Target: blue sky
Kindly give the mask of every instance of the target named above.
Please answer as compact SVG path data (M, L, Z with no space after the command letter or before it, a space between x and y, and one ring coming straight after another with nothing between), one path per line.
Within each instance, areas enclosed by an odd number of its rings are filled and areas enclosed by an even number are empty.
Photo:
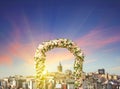
M72 40L82 49L85 54L85 58L84 67L83 71L88 72L93 72L100 68L105 68L107 73L116 74L120 74L120 54L119 56L120 50L120 14L119 9L120 1L115 1L111 0L107 1L101 0L97 1L67 0L44 0L34 1L30 0L29 2L21 0L19 1L4 1L0 3L0 41L1 39L0 46L0 77L19 74L26 75L35 75L34 63L34 59L33 59L36 47L42 42L59 38L67 38ZM57 48L46 53L47 54L46 63L48 70L52 71L52 70L56 71L56 67L60 60L65 68L63 69L68 69L72 68L74 57L68 50L64 49L57 49Z

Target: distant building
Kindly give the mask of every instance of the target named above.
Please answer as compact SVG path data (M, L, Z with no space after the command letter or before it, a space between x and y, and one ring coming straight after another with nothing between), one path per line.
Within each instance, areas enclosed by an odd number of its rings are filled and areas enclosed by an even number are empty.
M62 67L61 62L60 62L57 68L58 72L62 72Z
M109 76L109 80L117 80L118 78L118 76L116 75L109 75L108 78Z
M2 84L2 80L0 80L0 87Z
M8 82L4 80L2 83L2 86L6 89L7 89L7 84Z
M118 77L118 80L120 80L120 74Z
M105 69L98 69L98 73L101 74L105 74Z
M118 76L117 75L113 75L113 79L116 80L118 79Z
M28 88L31 89L36 89L35 86L35 80L31 78L32 79L29 79L27 80L28 84Z

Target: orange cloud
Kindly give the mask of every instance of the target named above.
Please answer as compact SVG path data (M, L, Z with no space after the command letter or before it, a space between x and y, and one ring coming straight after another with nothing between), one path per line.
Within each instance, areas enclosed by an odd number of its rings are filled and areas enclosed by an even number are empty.
M46 64L52 64L57 63L57 65L59 61L64 61L72 59L74 60L74 58L73 54L68 51L69 50L65 50L61 49L63 50L58 50L54 51L54 50L50 52L47 53L46 56L47 54L46 60L47 58Z
M0 64L12 65L10 64L12 64L12 60L10 56L6 55L0 55Z
M33 63L34 53L35 51L33 50L35 50L32 44L28 44L16 43L12 43L9 45L9 49L8 49L10 54L14 57L17 57L22 59L28 63Z
M32 34L31 37L29 38L31 38L30 42L26 43L28 44L22 43L20 41L20 33L19 31L15 31L15 34L17 34L17 37L14 38L13 42L12 42L9 44L7 52L6 56L5 56L1 58L0 56L0 59L5 59L10 61L7 63L12 63L12 57L17 57L24 60L26 62L32 64L34 63L34 54L36 49L39 42L38 41L38 38L36 38L37 40L33 40ZM78 38L75 42L77 43L77 45L81 47L85 53L86 54L88 54L95 50L103 47L112 43L114 43L120 41L120 36L116 35L117 36L106 37L105 36L103 40L103 35L102 31L94 30L90 32L82 37ZM47 55L46 60L47 58L47 63L51 64L54 63L58 63L58 60L61 61L67 60L74 59L74 56L67 50L61 50L63 51L58 50L57 51L53 51L46 53ZM39 40L42 41L43 39L41 38L48 39L50 36L50 34L46 35L41 35ZM93 62L97 60L89 60L91 61L87 60L90 62ZM1 63L6 62L8 62L2 60ZM45 37L47 36L48 38Z
M57 66L59 65L59 61L60 62L64 63L63 62L66 64L62 65L64 69L70 69L71 68L73 64L69 64L66 62L73 61L74 61L74 57L72 53L71 53L66 49L59 48L61 49L55 48L57 49L54 49L46 53L46 64L45 62L47 70L51 71L55 71L56 70L57 72Z
M9 55L12 55L10 56L15 57L23 60L27 63L32 64L34 64L34 57L35 51L37 47L38 46L36 46L38 42L36 41L31 41L30 43L26 43L28 44L17 42L20 40L16 41L17 39L15 41L9 44L8 48L7 52L8 50Z

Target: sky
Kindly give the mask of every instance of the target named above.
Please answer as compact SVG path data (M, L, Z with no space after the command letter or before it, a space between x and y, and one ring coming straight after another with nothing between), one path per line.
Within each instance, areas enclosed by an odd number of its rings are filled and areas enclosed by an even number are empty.
M39 44L45 41L53 40L59 38L66 38L71 40L76 43L77 46L81 48L85 55L85 58L83 64L83 71L87 73L90 72L95 72L99 69L104 68L107 73L120 75L120 18L120 1L114 0L104 1L106 0L90 0L86 1L78 0L40 0L36 1L28 0L30 1L24 0L17 0L7 1L5 0L0 2L0 77L10 76L17 75L35 75L35 71L34 58L35 51ZM56 48L46 53L46 66L49 71L57 71L57 67L60 61L63 66L63 70L69 69L73 69L74 57L72 53L70 53L67 49L63 48Z

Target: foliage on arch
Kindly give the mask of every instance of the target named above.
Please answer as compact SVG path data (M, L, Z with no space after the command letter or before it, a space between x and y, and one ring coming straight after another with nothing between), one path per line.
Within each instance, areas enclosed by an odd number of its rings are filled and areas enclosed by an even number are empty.
M75 82L74 84L76 88L80 86L82 83L81 77L82 73L83 62L84 60L84 56L80 48L76 46L76 44L70 40L68 39L57 39L55 40L51 40L47 42L42 42L44 43L40 44L36 50L35 56L34 58L35 62L36 74L36 85L37 89L44 89L44 85L45 77L44 73L43 73L45 69L45 63L46 57L45 53L50 50L54 48L66 48L75 56L74 67L74 76Z

